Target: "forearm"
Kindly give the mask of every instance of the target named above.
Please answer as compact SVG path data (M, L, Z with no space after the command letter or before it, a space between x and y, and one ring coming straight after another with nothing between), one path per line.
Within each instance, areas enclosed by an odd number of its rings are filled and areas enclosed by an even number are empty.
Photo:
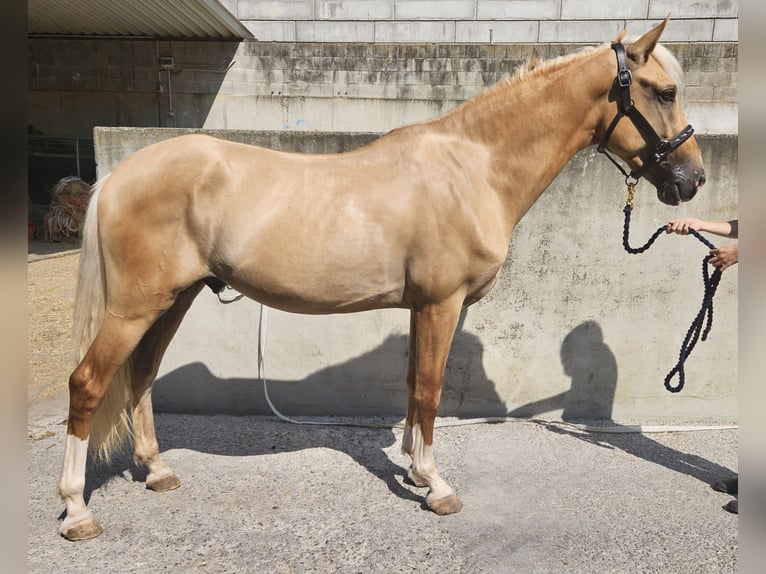
M738 219L725 222L715 221L699 221L699 227L691 226L700 231L708 232L720 236L730 238L738 238Z
M690 229L700 232L708 232L720 236L730 238L738 238L738 220L733 220L725 222L719 221L707 221L694 218L683 218L671 221L667 225L665 230L669 233L688 234Z

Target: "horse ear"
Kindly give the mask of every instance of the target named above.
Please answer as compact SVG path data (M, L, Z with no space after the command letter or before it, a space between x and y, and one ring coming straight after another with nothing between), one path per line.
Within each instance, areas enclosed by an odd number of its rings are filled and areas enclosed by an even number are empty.
M669 20L670 16L669 14L662 22L647 32L634 42L626 46L626 52L629 58L641 66L646 63L650 55L655 48Z

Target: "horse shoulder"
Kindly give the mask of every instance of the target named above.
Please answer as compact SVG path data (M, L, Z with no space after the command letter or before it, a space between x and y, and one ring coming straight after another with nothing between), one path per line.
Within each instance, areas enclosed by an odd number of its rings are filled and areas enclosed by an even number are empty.
M453 221L458 221L463 239L470 243L473 255L499 266L505 259L510 232L507 228L504 205L501 195L492 184L491 168L494 157L492 151L482 144L452 135L446 136L438 134L425 143L423 157L425 162L431 167L428 179L432 187L447 190L457 212ZM444 198L444 190L440 196Z
M415 220L407 268L409 298L416 300L440 300L462 290L469 301L484 294L494 281L506 257L509 237L504 222L502 203L487 177L489 163L493 157L483 145L455 136L437 133L421 133L406 144L406 169Z

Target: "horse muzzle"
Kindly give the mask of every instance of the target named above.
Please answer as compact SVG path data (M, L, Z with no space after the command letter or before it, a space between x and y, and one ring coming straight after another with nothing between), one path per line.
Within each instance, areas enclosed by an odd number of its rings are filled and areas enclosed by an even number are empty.
M667 161L656 165L646 173L645 177L656 187L658 199L663 203L674 206L692 199L704 184L706 180L703 168L690 168L685 166L673 165Z

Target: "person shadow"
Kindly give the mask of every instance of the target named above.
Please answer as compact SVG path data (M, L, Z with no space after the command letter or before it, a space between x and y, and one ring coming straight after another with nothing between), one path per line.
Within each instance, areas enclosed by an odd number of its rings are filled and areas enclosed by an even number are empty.
M733 471L697 455L683 452L666 446L626 425L620 425L613 420L612 413L618 378L617 362L613 353L604 341L601 327L594 321L585 321L577 326L565 336L560 349L560 357L564 372L572 381L570 389L557 395L523 405L509 412L508 416L532 419L544 413L562 409L562 421L574 423L592 423L586 431L564 425L542 423L553 432L569 435L605 448L615 448L652 463L664 466L672 471L691 476L709 485L720 478L735 475ZM609 432L594 430L594 426L612 426Z
M190 363L163 375L155 381L153 391L156 432L161 451L184 449L224 456L266 456L280 452L324 448L343 452L385 483L391 492L401 498L423 502L423 497L405 488L402 483L409 483L407 469L394 462L385 451L398 440L392 425L405 417L407 401L406 372L409 347L407 333L389 335L375 349L347 361L321 369L298 381L267 381L269 399L290 418L358 423L373 422L381 427L299 425L254 418L251 415L273 415L259 378L218 378L201 362ZM464 310L460 317L445 370L443 391L439 415L470 418L482 415L502 416L508 411L482 365L484 349L480 338L464 328L468 310ZM146 480L146 470L132 462L132 443L115 454L109 465L88 462L85 496L88 501L93 491L118 476L139 482ZM187 424L172 421L163 414L179 415ZM227 415L224 419L208 415Z

